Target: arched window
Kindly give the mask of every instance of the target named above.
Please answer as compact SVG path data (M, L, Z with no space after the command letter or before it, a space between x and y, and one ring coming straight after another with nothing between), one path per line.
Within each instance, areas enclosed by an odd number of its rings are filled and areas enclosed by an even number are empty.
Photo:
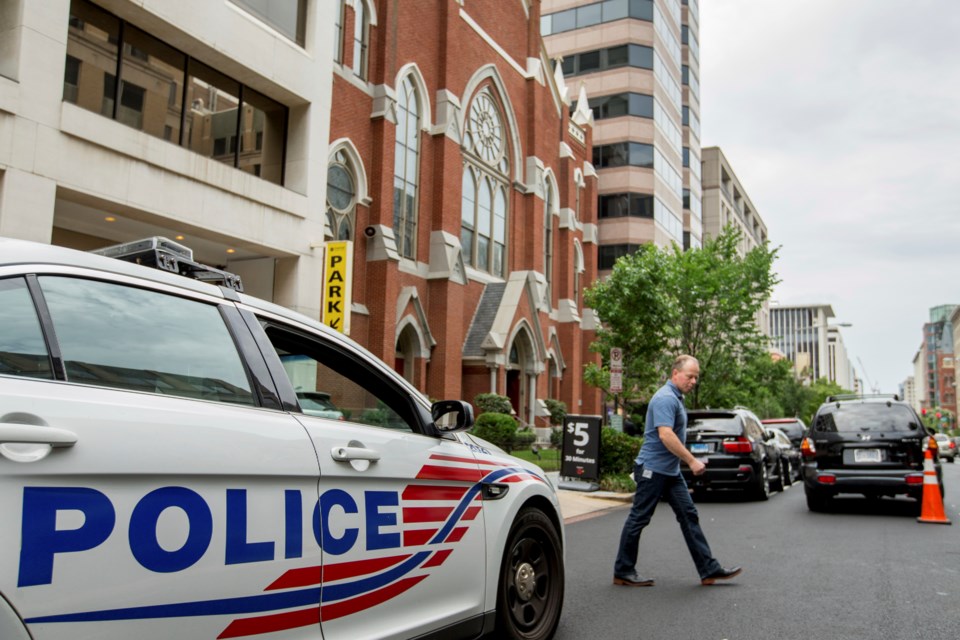
M465 162L463 178L461 242L464 262L477 269L502 278L506 271L506 234L508 210L507 197L509 164L503 120L496 102L488 92L480 92L470 106L463 147Z
M554 205L554 192L551 184L548 180L544 187L544 272L546 284L546 300L548 307L552 307L552 286L554 249L553 242L553 217L552 213Z
M329 227L334 239L341 240L349 240L353 238L354 220L356 201L356 186L355 171L345 151L338 151L328 166L327 201L327 219Z
M582 248L579 243L575 241L574 246L574 282L573 299L577 309L579 309L580 303L581 275L584 271L584 260L582 250Z
M420 111L419 98L411 77L407 76L401 84L398 98L395 155L394 190L394 230L400 254L405 258L416 259L418 171L419 161L420 123Z

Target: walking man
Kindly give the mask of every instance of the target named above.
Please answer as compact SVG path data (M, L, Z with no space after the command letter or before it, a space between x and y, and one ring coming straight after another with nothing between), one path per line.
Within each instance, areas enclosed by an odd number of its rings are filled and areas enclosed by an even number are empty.
M655 393L647 409L643 444L635 462L634 476L637 486L632 506L623 528L614 569L613 584L627 586L654 586L654 580L642 577L636 570L640 534L650 520L659 501L664 498L673 509L703 585L710 585L718 581L732 578L742 573L740 566L725 570L713 556L699 523L698 513L680 471L680 461L686 463L694 475L704 474L705 462L694 457L685 446L687 415L683 402L683 394L692 391L700 375L698 360L690 355L680 355L672 366L670 380Z

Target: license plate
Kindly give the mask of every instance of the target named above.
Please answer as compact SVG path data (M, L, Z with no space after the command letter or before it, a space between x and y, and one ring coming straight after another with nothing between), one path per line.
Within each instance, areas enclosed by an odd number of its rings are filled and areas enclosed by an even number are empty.
M706 443L693 443L690 447L691 453L696 454L701 454L709 452L709 445Z
M854 461L858 463L862 462L867 463L878 463L882 461L881 451L878 449L854 449Z

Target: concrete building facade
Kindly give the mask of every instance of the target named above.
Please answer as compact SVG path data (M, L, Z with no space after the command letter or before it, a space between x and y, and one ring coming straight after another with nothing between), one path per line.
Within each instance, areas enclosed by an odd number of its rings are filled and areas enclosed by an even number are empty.
M616 259L650 243L665 247L674 243L685 248L702 245L700 166L698 6L696 0L544 0L541 28L550 56L559 60L567 84L585 90L595 119L593 162L600 176L598 206L599 238L598 267L601 275L609 272Z
M766 225L720 148L715 146L702 149L702 201L703 235L704 239L716 237L728 226L736 229L742 234L739 249L741 257L756 247L765 245L769 239ZM764 335L770 335L770 303L766 300L757 315L757 323L760 330Z
M850 361L838 326L829 324L829 319L834 317L832 306L825 304L793 305L772 304L770 311L771 340L773 347L783 353L793 364L797 377L811 382L824 378L850 391L859 391L856 372Z
M955 416L957 410L956 387L956 378L954 360L954 327L953 320L960 306L948 304L934 307L929 310L929 321L923 325L923 345L921 361L922 376L924 381L924 393L920 403L922 408L930 410L945 409Z
M196 259L241 274L247 291L318 318L320 303L326 169L333 60L323 52L333 35L332 13L324 3L282 2L293 11L261 15L250 1L198 3L181 0L104 0L95 4L85 0L13 1L0 4L0 234L86 250L151 236L166 236L192 248Z

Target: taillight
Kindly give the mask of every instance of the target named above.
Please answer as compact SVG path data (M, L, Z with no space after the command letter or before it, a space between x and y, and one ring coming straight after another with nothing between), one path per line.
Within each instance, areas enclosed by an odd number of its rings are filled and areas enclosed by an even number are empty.
M753 444L745 437L740 437L724 439L723 448L726 453L736 454L751 453L753 450Z
M923 485L923 474L912 474L906 476L905 479L907 485Z
M831 485L836 483L836 477L833 475L825 474L821 474L816 477L817 481L823 484L829 484Z
M950 441L949 444L949 448L952 449L956 449L956 443L952 441Z
M816 450L813 441L809 437L805 437L802 441L800 446L800 450L801 454L804 458L811 458L815 456Z

